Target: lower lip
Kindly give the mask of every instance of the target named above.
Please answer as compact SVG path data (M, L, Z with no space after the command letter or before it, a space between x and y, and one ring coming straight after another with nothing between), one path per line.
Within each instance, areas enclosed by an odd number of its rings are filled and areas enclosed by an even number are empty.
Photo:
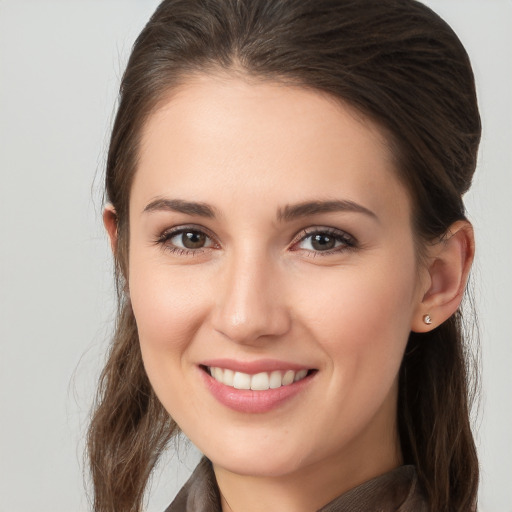
M303 391L311 381L315 373L307 375L305 378L286 386L282 386L278 388L261 391L249 390L241 390L223 384L219 382L203 370L201 370L206 386L215 398L222 404L229 408L238 412L249 413L262 413L270 411L279 407L292 398Z

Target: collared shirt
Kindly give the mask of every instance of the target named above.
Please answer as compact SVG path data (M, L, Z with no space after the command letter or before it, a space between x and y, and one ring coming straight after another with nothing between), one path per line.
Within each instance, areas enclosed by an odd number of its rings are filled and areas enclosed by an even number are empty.
M390 472L362 484L348 491L320 509L318 512L428 512L427 502L419 484L416 472L413 466L402 466ZM165 512L222 512L220 501L220 496L211 462L207 458L203 458L185 485Z

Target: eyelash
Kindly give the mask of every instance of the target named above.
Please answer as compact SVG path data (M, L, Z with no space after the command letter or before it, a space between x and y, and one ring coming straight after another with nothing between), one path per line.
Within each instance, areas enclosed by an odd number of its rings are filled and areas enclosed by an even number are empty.
M327 256L332 254L358 249L358 242L353 236L346 232L333 228L318 228L316 227L303 229L294 239L290 246L292 251L305 251L309 257ZM192 226L184 226L165 231L156 238L155 243L171 253L180 256L196 256L211 248L217 248L220 246L214 242L212 236L203 228ZM203 235L212 243L208 246L194 249L179 247L169 243L171 239L185 233L193 233L199 235ZM323 251L317 251L309 249L294 248L298 245L308 239L312 239L313 235L322 235L332 237L337 245L331 249Z
M326 235L333 238L336 244L341 244L328 250L322 251L318 251L307 249L291 249L295 251L304 250L310 257L327 256L346 251L357 249L358 243L355 237L344 231L333 228L307 228L301 231L295 238L294 242L292 242L292 248L300 243L312 238L315 235Z
M164 231L155 241L156 244L161 246L165 250L173 254L180 256L195 256L200 254L212 247L216 247L216 245L213 241L213 237L208 234L204 229L193 226L184 226ZM212 242L211 246L192 249L182 247L178 247L169 243L171 239L185 233L193 233L203 235Z

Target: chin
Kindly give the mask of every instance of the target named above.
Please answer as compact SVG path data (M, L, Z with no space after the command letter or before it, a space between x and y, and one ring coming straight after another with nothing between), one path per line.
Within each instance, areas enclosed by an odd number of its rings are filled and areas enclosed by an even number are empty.
M282 477L301 469L305 464L307 458L305 454L300 454L298 448L288 450L282 446L279 448L264 448L261 443L254 442L249 449L245 448L237 448L233 446L225 446L203 452L212 462L215 466L220 467L232 473L248 476L263 477Z
M235 474L247 476L276 478L283 477L299 469L296 465L296 461L292 461L274 458L263 460L264 459L261 455L257 458L250 459L242 455L236 458L226 457L216 460L211 459L214 466L221 467L225 470Z

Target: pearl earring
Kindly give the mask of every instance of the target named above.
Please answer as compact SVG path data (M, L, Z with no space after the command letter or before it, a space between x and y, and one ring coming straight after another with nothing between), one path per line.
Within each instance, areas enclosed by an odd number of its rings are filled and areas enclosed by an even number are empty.
M432 320L429 314L427 314L423 316L423 320L425 324L429 325L432 324Z

